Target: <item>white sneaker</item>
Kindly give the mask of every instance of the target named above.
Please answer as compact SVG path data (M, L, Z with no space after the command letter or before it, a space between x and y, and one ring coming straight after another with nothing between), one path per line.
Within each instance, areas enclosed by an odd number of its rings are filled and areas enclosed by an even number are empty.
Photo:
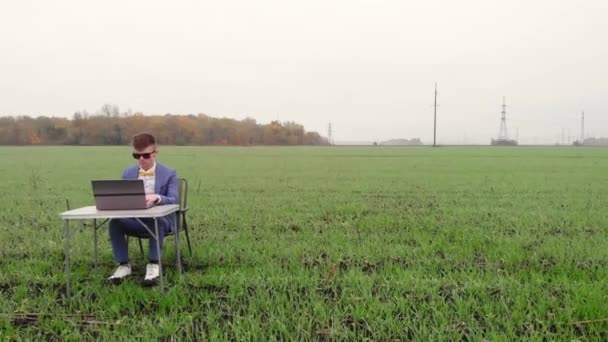
M159 279L160 274L159 269L159 265L157 264L147 264L146 268L146 272L144 280L144 285L155 285L157 280Z
M113 281L119 281L130 275L132 272L130 263L125 265L119 265L114 274L107 278L108 280Z

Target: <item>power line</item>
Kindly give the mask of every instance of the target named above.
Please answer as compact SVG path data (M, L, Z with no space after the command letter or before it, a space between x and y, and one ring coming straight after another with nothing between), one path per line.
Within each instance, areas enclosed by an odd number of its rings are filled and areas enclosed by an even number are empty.
M438 95L437 88L437 82L435 82L434 102L434 126L433 143L433 147L436 147L436 133L437 111L437 93Z
M581 122L581 132L580 141L581 145L584 144L584 136L585 138L584 129L584 111L582 111Z

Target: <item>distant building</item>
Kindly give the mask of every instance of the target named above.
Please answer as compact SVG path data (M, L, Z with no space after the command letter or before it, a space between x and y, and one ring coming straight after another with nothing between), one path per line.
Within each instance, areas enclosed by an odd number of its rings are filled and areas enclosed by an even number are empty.
M573 143L573 145L578 146L584 145L587 146L608 146L608 138L604 137L594 138L595 137L591 137L589 138L585 138L582 144L578 140Z
M419 138L415 138L411 139L393 139L385 141L380 143L380 145L393 146L419 146L423 145L423 144Z
M519 143L515 140L509 139L492 139L491 141L491 145L494 146L517 146L518 144Z

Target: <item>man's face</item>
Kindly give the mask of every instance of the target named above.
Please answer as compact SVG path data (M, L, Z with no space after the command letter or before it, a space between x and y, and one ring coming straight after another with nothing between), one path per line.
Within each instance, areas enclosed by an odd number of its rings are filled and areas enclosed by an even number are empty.
M154 164L156 159L157 154L156 145L151 145L141 150L133 149L133 157L137 159L139 164L142 169L147 170L151 168Z

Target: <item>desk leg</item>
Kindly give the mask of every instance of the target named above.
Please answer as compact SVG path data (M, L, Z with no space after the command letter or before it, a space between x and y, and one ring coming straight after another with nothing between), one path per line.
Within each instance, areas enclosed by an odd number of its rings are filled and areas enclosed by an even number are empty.
M164 292L163 274L162 261L162 252L160 246L158 223L156 216L154 219L155 232L156 236L156 244L158 252L159 272L161 291L163 294Z
M174 220L174 224L173 224L175 231L175 237L176 259L176 264L180 277L182 274L182 268L180 252L179 237L179 228L177 225L178 220L177 217L177 213L174 213L173 216Z
M66 286L66 294L69 299L70 295L70 237L69 224L69 220L64 220L65 230L64 248L65 264Z
M97 272L98 269L98 258L97 239L97 220L95 219L93 220L94 236L94 265Z

